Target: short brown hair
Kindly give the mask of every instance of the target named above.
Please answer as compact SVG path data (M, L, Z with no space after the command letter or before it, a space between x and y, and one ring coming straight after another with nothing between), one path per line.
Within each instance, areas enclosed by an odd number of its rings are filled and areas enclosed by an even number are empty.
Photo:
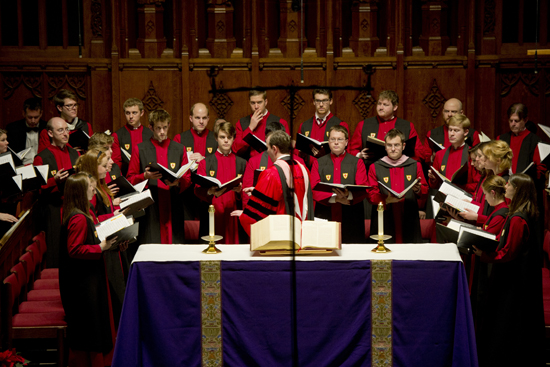
M255 88L257 89L250 90L249 93L249 98L255 96L261 95L264 100L267 98L267 93L266 91L261 89L262 88Z
M522 103L514 103L508 108L507 113L509 119L513 114L517 114L520 119L524 120L528 118L528 111L527 106Z
M105 146L110 145L114 143L114 137L103 132L95 132L90 138L88 144L88 149L92 149L93 147L100 146Z
M218 135L220 131L224 132L229 136L234 138L236 134L236 131L234 126L229 122L225 121L215 126L214 131L214 135L217 140L218 136Z
M154 129L154 127L156 122L168 122L168 125L169 124L171 120L171 116L170 115L166 110L162 109L158 109L150 112L148 117L149 123Z
M290 137L285 131L275 131L270 135L269 140L269 146L271 147L275 146L278 147L279 151L284 154L288 154L290 151L291 138Z
M382 91L378 96L378 101L385 99L389 99L393 106L397 106L399 103L399 98L396 92L392 90L384 90L386 91Z
M510 175L509 182L516 190L515 194L511 201L509 207L509 216L516 212L522 212L530 218L533 219L538 216L536 189L533 181L530 176L521 173Z
M139 110L142 111L144 110L144 106L142 101L140 99L132 97L126 100L123 105L123 110L125 110L127 108L135 106L138 106Z
M387 142L387 140L397 138L395 137L400 137L402 143L406 143L405 142L406 139L404 134L398 129L394 128L395 129L391 129L386 135L384 139L385 142Z
M462 128L464 130L466 130L470 128L471 124L470 120L464 115L462 114L455 114L450 118L448 122L448 126L458 126Z
M329 130L329 137L332 131L334 131L343 133L345 135L345 139L347 139L349 138L349 134L347 130L344 126L340 125L333 125Z
M68 98L74 100L76 103L79 100L76 94L73 92L66 89L62 89L53 97L53 101L56 107L59 106L63 107L64 105L64 99Z
M329 98L329 100L332 100L332 92L328 89L324 89L320 88L318 89L314 89L312 92L312 98L315 99L315 95L318 94L327 95Z

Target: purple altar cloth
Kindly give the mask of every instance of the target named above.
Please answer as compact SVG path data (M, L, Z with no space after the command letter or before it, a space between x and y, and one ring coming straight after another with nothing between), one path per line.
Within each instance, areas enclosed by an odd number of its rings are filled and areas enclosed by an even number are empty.
M132 366L201 366L201 325L200 262L134 262L130 271L113 363L113 367ZM460 262L426 261L393 261L392 279L393 315L393 366L477 366L474 331L464 268ZM371 366L371 280L370 261L297 261L297 325L299 366ZM292 365L290 263L281 261L221 261L223 361L225 366L288 366Z

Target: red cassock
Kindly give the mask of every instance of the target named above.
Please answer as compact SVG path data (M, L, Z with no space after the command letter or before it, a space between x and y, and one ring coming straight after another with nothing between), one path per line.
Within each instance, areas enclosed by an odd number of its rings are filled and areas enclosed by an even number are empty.
M443 136L443 142L435 140L440 144L442 144L446 149L452 145L449 140L448 133L448 127L445 123L445 125L439 127L431 130L426 134L426 139L424 140L423 149L424 160L427 162L430 162L430 158L433 153L429 143L429 138L432 137L432 132L438 129L442 130L442 134L439 134ZM471 146L473 147L480 143L480 137L478 132L474 130L472 134L468 133L469 137L471 135ZM467 138L468 145L470 145L470 140ZM470 127L469 131L472 131L474 128Z
M148 187L151 191L155 203L146 209L145 219L140 219L140 243L160 243L167 244L184 242L184 231L183 208L180 195L190 184L190 174L188 170L179 180L179 187L169 187L160 180L149 180ZM176 172L182 166L188 163L187 155L183 146L168 139L160 143L153 138L148 141L143 142L136 147L132 153L128 171L128 181L134 185L145 180L144 173L146 165L150 162L156 162Z
M126 173L128 161L127 158L122 156L121 148L131 154L133 150L133 148L143 141L144 137L148 138L153 135L150 129L141 125L135 129L128 124L118 130L113 135L114 141L112 147L112 158L115 164ZM130 140L126 141L129 134Z
M467 183L465 184L458 185L466 191L473 194L477 185L477 181L479 178L479 174L470 163L469 152L468 154L469 146L464 144L457 149L452 146L444 150L442 150L436 153L432 166L440 173L451 180L454 173L460 169L464 164L468 165L468 173ZM439 189L436 187L437 181L430 179L428 183L432 188Z
M243 120L248 120L249 121L252 115L243 118L237 122L236 127L236 137L233 144L232 148L235 153L240 156L246 156L249 149L250 151L250 158L260 154L259 152L252 148L243 140L245 136L249 134L253 134L261 140L265 142L266 140L265 134L265 130L268 120L275 120L281 123L285 127L285 131L290 134L288 124L285 120L270 114L268 111L267 113L258 124L256 128L252 131L249 127L243 128Z
M277 159L276 164L267 169L261 173L256 186L249 201L240 217L240 221L246 232L250 235L250 226L260 220L272 214L290 214L287 209L291 204L285 201L283 191L287 189L290 183L289 179L290 175L290 167L286 160L290 160L290 155ZM310 174L306 167L299 163L295 162L292 166L292 172L294 180L294 185L295 201L298 205L295 209L295 215L299 220L313 219L313 202L310 184ZM284 173L285 180L281 181L281 175L279 169Z
M196 184L195 189L195 194L203 201L213 205L215 209L215 233L224 237L222 243L229 244L239 244L238 229L239 225L237 216L230 216L231 212L238 209L238 204L241 195L232 190L225 192L220 196L216 197L207 193L209 187L202 187ZM225 156L217 150L214 156L217 161L217 172L207 172L206 167L208 163L206 159L200 162L197 173L204 176L215 176L223 184L237 177L237 174L242 175L244 172L237 173L237 167L236 161L241 158L232 153ZM207 216L201 216L201 220L207 220ZM245 164L243 159L241 167Z

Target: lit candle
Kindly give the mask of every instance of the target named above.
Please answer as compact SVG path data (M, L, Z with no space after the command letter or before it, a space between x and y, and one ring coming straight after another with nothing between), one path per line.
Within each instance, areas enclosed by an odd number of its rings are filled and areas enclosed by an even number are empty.
M215 230L214 217L215 209L213 205L210 205L208 210L209 214L209 236L212 237L215 235Z
M384 212L383 204L381 201L378 205L377 212L378 210L378 235L381 236L384 234L384 231L383 226L384 228L383 221L383 210Z

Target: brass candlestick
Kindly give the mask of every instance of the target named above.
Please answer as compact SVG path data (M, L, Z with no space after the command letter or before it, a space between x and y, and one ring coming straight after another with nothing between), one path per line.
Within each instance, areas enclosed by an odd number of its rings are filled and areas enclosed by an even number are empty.
M215 209L213 205L210 205L208 210L209 214L209 235L201 237L204 240L209 242L208 248L202 251L203 253L210 254L214 254L222 252L215 246L215 242L223 239L223 236L215 235L215 228L214 217Z
M384 235L383 215L384 209L383 204L384 203L380 202L377 207L378 217L378 235L372 235L369 237L377 241L379 245L370 251L377 253L387 253L392 251L384 246L384 241L393 237L389 235Z

